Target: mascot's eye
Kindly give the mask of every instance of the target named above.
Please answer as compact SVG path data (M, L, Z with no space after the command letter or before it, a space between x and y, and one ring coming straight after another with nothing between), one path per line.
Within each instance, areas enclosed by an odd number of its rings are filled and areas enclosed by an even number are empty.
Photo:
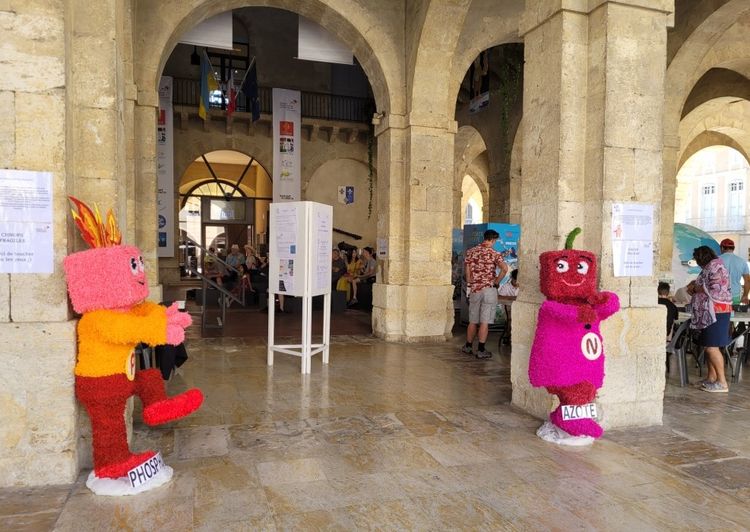
M131 273L135 276L138 272L138 264L136 259L131 257L130 260L130 265Z
M589 269L589 266L587 262L583 261L582 261L578 263L577 269L578 273L583 274L581 275L586 275Z
M140 272L144 272L145 268L144 261L141 255L138 258L138 269Z
M569 265L567 261L563 260L558 260L556 264L556 271L560 273L564 273L568 271L569 269Z

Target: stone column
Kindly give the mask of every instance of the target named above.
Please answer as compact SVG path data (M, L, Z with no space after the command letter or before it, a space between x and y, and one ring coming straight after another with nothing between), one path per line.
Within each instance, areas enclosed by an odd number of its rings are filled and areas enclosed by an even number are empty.
M71 67L66 58L66 12L62 3L43 0L29 0L22 2L0 2L0 18L3 28L3 58L0 67L0 168L52 173L53 274L0 274L0 337L4 346L0 371L0 486L28 486L74 482L78 472L76 445L76 408L73 383L73 368L75 361L75 321L70 321L64 277L61 262L68 250L69 234L66 228L69 210L66 194L69 184L67 135L69 131L67 111L69 96L67 73Z
M453 320L451 273L451 255L453 192L453 146L455 122L443 127L410 123L406 116L390 114L375 129L378 140L378 237L388 241L388 257L383 262L379 279L373 290L373 328L376 335L392 341L442 341L450 337Z
M576 244L600 255L600 289L617 292L624 309L602 325L607 358L605 384L598 396L606 427L657 424L661 422L664 381L664 312L657 304L654 277L614 278L611 248L611 207L614 202L636 202L653 204L657 215L653 234L657 250L659 242L659 209L661 194L663 85L666 61L666 29L672 2L598 1L579 9L579 2L528 1L522 24L525 43L525 66L522 205L521 292L514 316L512 371L513 403L542 417L552 408L552 399L545 391L532 389L528 381L528 358L542 296L538 290L538 256L542 251L562 248L566 234L577 225L584 229Z
M661 210L660 244L659 251L659 272L670 272L673 252L673 239L674 217L677 183L678 162L680 146L680 140L678 135L668 135L665 131L663 153L663 172ZM672 287L675 289L680 287Z
M162 287L159 283L159 274L156 235L157 206L156 201L157 194L156 151L156 123L158 108L158 93L150 87L145 88L139 87L137 100L134 110L135 131L138 139L135 166L135 196L137 206L133 220L136 245L141 249L146 264L151 300L156 301L161 300Z

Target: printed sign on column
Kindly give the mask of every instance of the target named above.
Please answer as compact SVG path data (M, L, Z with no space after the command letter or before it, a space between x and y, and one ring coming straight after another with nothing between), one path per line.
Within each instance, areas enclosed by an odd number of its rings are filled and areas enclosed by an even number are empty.
M300 155L301 96L299 91L274 88L272 92L273 102L273 201L297 201L301 200Z
M160 81L159 90L159 110L157 128L157 234L157 245L158 257L173 257L175 245L174 208L173 143L172 79L168 76L163 76Z
M53 261L52 194L52 173L43 172L1 169L0 174L0 273L35 273L52 274L54 268Z

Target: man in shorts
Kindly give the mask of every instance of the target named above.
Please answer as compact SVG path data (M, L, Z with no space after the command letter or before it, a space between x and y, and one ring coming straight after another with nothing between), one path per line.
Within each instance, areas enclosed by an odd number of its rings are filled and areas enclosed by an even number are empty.
M473 355L473 339L478 335L478 349L476 353L477 358L483 359L492 357L492 353L485 349L490 324L494 322L498 300L497 288L501 279L507 274L508 267L501 254L492 248L499 237L497 232L491 229L484 232L484 242L468 250L465 257L465 275L469 292L469 324L467 330L467 341L461 352Z

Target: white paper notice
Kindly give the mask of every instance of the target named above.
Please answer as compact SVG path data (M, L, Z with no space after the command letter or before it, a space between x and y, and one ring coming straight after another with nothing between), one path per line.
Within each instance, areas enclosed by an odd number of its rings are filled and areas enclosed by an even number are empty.
M332 277L331 273L332 267L332 229L330 216L326 213L319 210L315 212L316 249L315 272L315 292L325 291L330 287Z
M619 203L612 206L612 240L614 273L615 277L632 276L651 276L653 272L654 253L653 248L654 205L629 203Z
M295 258L297 251L297 245L298 237L297 232L298 228L297 209L293 204L292 206L279 206L276 215L276 247L279 259L284 259Z
M21 171L17 170L0 170L0 273L53 273L52 191L52 174L48 172Z
M289 259L283 258L279 260L279 285L278 292L281 293L293 292L294 290L295 278L294 273L294 259Z

